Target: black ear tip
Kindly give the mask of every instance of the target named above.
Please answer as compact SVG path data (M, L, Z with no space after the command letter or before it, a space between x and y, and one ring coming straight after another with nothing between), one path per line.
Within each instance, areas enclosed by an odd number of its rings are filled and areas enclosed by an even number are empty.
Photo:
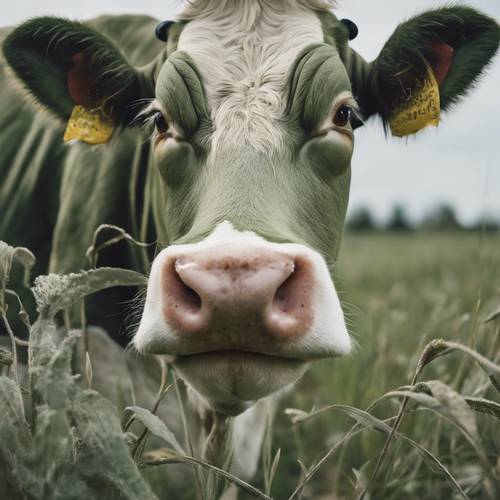
M158 24L155 28L155 34L158 39L164 42L166 42L168 37L168 33L170 26L175 23L172 21L163 21Z
M341 21L347 28L349 32L349 40L354 40L357 36L359 31L357 25L352 21L348 19L341 19Z

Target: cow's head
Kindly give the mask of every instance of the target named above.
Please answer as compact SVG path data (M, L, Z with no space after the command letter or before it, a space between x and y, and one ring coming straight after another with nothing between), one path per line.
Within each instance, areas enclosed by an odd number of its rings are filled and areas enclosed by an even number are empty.
M37 100L60 118L67 120L74 105L102 106L118 126L113 140L120 140L120 127L133 126L134 104L145 98L151 99L142 115L155 129L152 139L156 166L150 194L161 249L153 262L142 319L133 343L141 353L174 355L177 370L214 408L236 414L252 402L297 380L312 360L349 354L352 345L332 278L348 201L354 132L362 116L379 115L386 125L401 104L430 79L439 84L440 106L444 110L464 94L496 52L500 38L497 22L466 7L446 8L422 14L399 26L376 60L368 64L348 46L350 26L322 8L319 2L290 0L285 8L278 2L258 0L254 2L212 2L203 13L190 6L183 22L172 25L165 50L147 68L132 68L116 45L89 26L53 18L34 19L13 31L3 47L10 66Z

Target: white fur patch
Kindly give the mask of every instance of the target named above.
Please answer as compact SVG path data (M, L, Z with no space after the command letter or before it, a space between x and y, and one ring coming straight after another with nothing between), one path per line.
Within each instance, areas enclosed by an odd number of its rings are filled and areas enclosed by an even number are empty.
M325 9L329 2L307 0L203 0L199 6L188 7L182 17L191 19L184 29L179 40L178 49L187 52L194 60L202 74L214 128L214 135L212 139L212 151L215 155L220 148L240 148L245 143L262 152L268 151L270 146L279 147L283 137L280 122L284 109L284 88L287 72L302 49L309 45L323 42L323 34L319 18L312 9Z
M314 282L312 302L314 319L309 330L293 342L273 345L265 344L255 346L255 351L280 356L308 361L314 359L348 354L352 349L351 341L344 322L344 317L336 291L324 259L315 251L302 245L294 244L279 244L269 242L250 231L241 232L234 229L230 223L226 221L218 225L208 237L199 243L183 245L173 245L161 251L153 262L149 280L145 305L139 328L134 339L134 346L141 352L163 354L187 354L190 348L171 331L164 319L161 291L162 268L168 257L173 254L186 256L195 252L203 251L209 253L216 248L223 248L236 256L240 250L256 249L273 250L286 254L306 256L313 265L314 271ZM235 346L226 346L229 350ZM192 353L197 352L194 348Z

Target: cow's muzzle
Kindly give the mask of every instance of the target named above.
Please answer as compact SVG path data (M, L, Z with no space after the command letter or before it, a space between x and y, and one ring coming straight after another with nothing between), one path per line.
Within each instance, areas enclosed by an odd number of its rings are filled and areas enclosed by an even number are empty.
M351 351L351 340L347 332L340 303L326 263L319 253L301 244L280 244L267 241L253 233L235 231L229 223L223 223L207 238L197 243L171 246L161 251L154 260L149 279L146 299L140 324L133 343L140 352L148 354L168 354L173 356L174 365L184 379L215 406L238 404L242 401L254 401L295 381L303 374L309 360L346 355Z
M172 253L164 263L162 271L162 295L164 320L178 336L184 336L186 343L191 338L196 345L202 336L209 336L217 343L217 336L225 337L227 348L236 347L250 348L257 335L262 342L267 338L270 343L284 341L288 342L303 335L310 329L313 318L311 299L314 282L313 267L306 255L294 256L271 249L251 245L239 249L236 253L233 248L221 247L188 254Z

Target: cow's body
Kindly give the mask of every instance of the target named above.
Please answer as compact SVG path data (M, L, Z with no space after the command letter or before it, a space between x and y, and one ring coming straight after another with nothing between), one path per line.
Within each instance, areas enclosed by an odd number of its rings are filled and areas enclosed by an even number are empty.
M0 214L0 234L2 239L12 244L25 246L33 250L37 257L36 273L57 272L72 272L89 266L85 254L96 228L103 223L115 224L125 229L138 239L150 237L154 240L150 218L143 222L146 177L150 160L150 146L139 130L126 130L116 135L106 148L92 147L79 143L68 145L63 143L64 125L43 112L22 94L13 79L9 78L6 63L0 63L0 96L4 104L0 120ZM88 22L116 42L136 65L146 65L162 51L163 46L154 35L154 28L158 21L150 17L125 15L121 16L103 16ZM124 344L129 341L120 325L124 318L123 312L117 317L104 317L90 301L91 323L104 326L116 341ZM124 246L118 251L113 251L106 260L110 265L133 268L146 273L148 268L136 250ZM108 307L114 308L113 303L130 298L130 293L125 294L115 291L102 296L109 299ZM11 30L3 28L0 36L1 42Z
M347 207L354 128L360 124L358 114L378 114L396 135L410 134L439 119L439 113L465 93L497 50L500 36L497 22L470 9L459 7L428 12L401 25L373 63L368 64L347 44L354 34L350 23L339 21L329 10L333 2L314 0L197 0L186 7L180 22L159 32L166 45L154 38L155 19L138 16L101 17L85 25L53 18L33 19L9 34L3 44L6 58L15 76L37 101L60 120L59 125L25 101L6 80L5 63L1 65L0 193L0 237L12 244L28 246L40 257L37 272L72 272L87 266L85 253L99 224L120 225L137 239L157 242L143 313L133 344L143 354L170 354L177 372L188 382L191 406L198 409L194 424L202 428L206 411L224 417L237 415L232 432L236 458L245 457L245 463L236 463L236 472L248 478L254 473L267 415L280 392L299 378L312 360L350 353L351 342L332 278ZM62 146L63 127L75 106L107 118L115 130L109 144L96 146L81 143ZM119 245L99 261L148 272L149 260L143 251ZM103 326L117 339L116 323L101 311L111 309L100 300L98 309L90 307L89 322ZM152 138L133 121L142 108L156 130ZM426 104L416 113L407 111L412 99ZM96 336L97 345L111 347ZM251 441L243 430L252 429Z

